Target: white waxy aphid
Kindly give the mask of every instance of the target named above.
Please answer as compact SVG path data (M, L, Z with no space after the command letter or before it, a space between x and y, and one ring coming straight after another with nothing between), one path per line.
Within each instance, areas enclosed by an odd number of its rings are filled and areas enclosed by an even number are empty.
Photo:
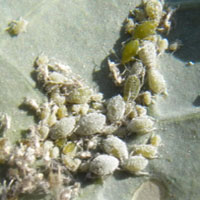
M157 49L159 53L159 55L161 55L168 49L169 45L168 41L165 37L164 39L160 37L157 42Z
M83 136L86 135L92 135L98 133L102 131L105 125L106 119L105 115L98 113L90 113L81 117L78 123L78 128L76 132L78 134Z
M136 60L132 66L130 70L130 74L141 75L144 73L144 67L142 62L137 60Z
M51 83L58 84L62 84L63 82L63 84L69 80L62 74L58 72L54 72L56 71L52 72L51 72L48 77L48 78Z
M47 65L49 63L49 59L46 55L42 54L36 58L35 63L37 67L44 66L42 65Z
M161 137L159 135L155 134L153 134L150 139L150 144L156 147L159 147L161 145L162 141Z
M107 138L102 141L102 147L103 149L106 153L111 155L117 158L121 161L123 162L124 160L128 159L128 150L125 142L118 138L119 137L113 136L108 136Z
M114 122L122 120L124 116L125 110L125 103L123 99L120 95L116 95L118 96L115 96L108 100L107 107L107 116L110 121L110 122Z
M113 156L103 154L94 158L90 163L89 169L90 171L91 172L97 175L102 177L103 176L110 175L108 174L113 174L114 171L118 168L119 164L119 160Z
M50 127L54 125L57 121L57 112L59 108L57 105L55 105L51 108L51 112L49 116L46 120L46 122L49 126Z
M12 35L17 35L19 34L27 31L26 28L27 30L28 21L24 20L21 16L19 19L20 20L12 20L9 24L7 29L6 30Z
M157 156L158 152L158 148L157 147L150 144L142 144L138 145L134 145L132 149L134 151L131 153L136 154L140 154L144 157L149 159L153 159L159 157Z
M143 41L138 54L139 54L139 58L141 59L143 63L148 69L157 67L157 56L156 47L154 43L150 41L146 40Z
M9 129L10 129L11 125L11 117L4 113L0 113L0 131L4 131L3 132Z
M152 118L148 116L140 116L142 117L137 117L132 119L128 125L127 128L129 131L137 133L139 135L147 134L147 133L151 132L156 128L152 127L154 126L154 122Z
M147 175L147 173L146 172L142 172L142 170L143 170L147 167L148 163L148 160L141 155L137 155L133 156L129 157L130 158L126 160L123 165L123 168L131 173L138 175Z
M162 94L167 95L167 90L166 81L164 79L163 75L156 69L152 69L154 68L148 70L147 78L148 80L148 85L151 91L156 94Z
M103 98L103 93L99 93L101 92L92 94L91 99L91 101L98 102L102 102Z
M124 80L121 75L120 71L118 67L118 64L117 64L109 59L108 60L108 64L110 72L110 75L113 79L116 86L120 86L123 82Z
M135 27L135 24L133 18L127 18L125 22L126 23L125 26L125 32L132 35Z
M125 116L131 119L137 117L138 115L136 108L136 103L133 101L128 102L126 103Z
M73 132L73 130L75 127L76 122L75 117L66 117L64 118L63 118L55 123L55 125L51 128L50 132L50 136L52 139L56 139L65 138L68 136L70 136Z
M171 43L170 42L169 49L169 50L175 52L176 51L183 45L182 41L178 40L175 41Z
M163 14L163 6L161 2L159 1L161 0L148 0L145 5L145 11L147 15L150 19L155 20L159 22Z
M32 109L37 112L40 112L40 106L39 105L35 99L25 98L23 104L30 107Z
M11 153L12 147L12 146L9 140L5 138L0 138L0 163L3 164L9 159Z

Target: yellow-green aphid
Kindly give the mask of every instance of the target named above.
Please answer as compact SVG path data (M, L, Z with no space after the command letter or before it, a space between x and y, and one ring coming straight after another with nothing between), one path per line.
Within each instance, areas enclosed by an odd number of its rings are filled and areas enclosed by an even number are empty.
M143 39L148 36L156 33L156 29L158 25L159 24L155 21L151 20L147 21L144 21L143 23L136 26L134 32L134 38L137 39Z
M141 83L139 77L136 75L130 75L125 82L123 92L123 96L125 101L134 100L136 99L138 95L141 88Z
M122 52L122 56L121 63L124 64L128 63L129 62L134 59L134 56L136 56L139 48L139 40L131 40L127 43L126 43L124 47Z
M77 151L77 145L73 142L67 142L67 144L63 146L62 153L66 155L68 155L72 157L74 157Z
M162 19L163 11L163 7L162 3L158 0L148 0L145 5L145 11L147 15L150 19L155 20L159 22L160 22L161 17Z
M21 17L20 16L19 20L12 20L9 24L7 29L5 30L7 31L12 35L18 36L17 35L19 34L28 31L26 30L28 23L29 22L25 20Z
M157 147L150 144L142 144L138 145L134 145L133 148L133 153L136 154L140 154L144 157L149 159L153 159L158 157L157 154L158 154Z
M153 69L148 70L148 74L147 79L148 77L148 83L150 90L156 94L162 94L167 95L167 88L166 83L162 74L157 70L152 68Z
M160 146L162 141L161 137L159 135L155 134L153 134L150 139L150 144L156 147Z

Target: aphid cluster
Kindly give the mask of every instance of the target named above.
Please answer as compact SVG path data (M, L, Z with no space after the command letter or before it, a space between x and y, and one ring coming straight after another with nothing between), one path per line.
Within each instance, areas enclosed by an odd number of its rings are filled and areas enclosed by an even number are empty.
M161 137L152 133L155 129L155 120L151 117L147 115L147 107L154 101L152 97L156 94L166 94L166 84L162 75L158 70L158 56L164 52L168 47L167 39L162 38L158 33L160 31L168 31L169 19L169 14L164 9L163 3L158 0L150 0L145 2L133 11L125 26L125 30L131 37L122 50L122 56L121 61L118 65L113 61L108 60L109 69L116 85L122 87L123 95L119 94L107 100L103 99L103 94L96 92L86 84L80 77L72 72L71 68L47 57L43 54L38 57L35 61L35 70L37 81L47 96L47 101L42 103L30 98L25 98L23 104L33 111L38 118L38 123L30 128L25 138L21 139L15 146L11 145L4 134L0 141L0 162L8 166L7 182L3 183L3 190L1 195L6 199L16 198L22 193L31 193L39 189L43 192L52 194L54 199L59 200L69 200L77 195L80 187L80 183L76 178L79 173L83 173L89 177L104 177L115 172L115 170L120 170L127 171L136 175L149 174L143 170L148 166L149 159L153 159L158 157L158 149L161 144ZM124 138L134 134L140 135L151 134L148 144L137 144L131 147L126 144ZM10 121L8 116L4 115L1 119L1 129L5 129L9 128ZM122 76L120 67L125 66L126 70Z
M164 1L156 0L147 0L130 12L129 16L125 22L124 30L130 37L127 41L123 42L123 46L121 56L121 61L116 62L109 59L108 64L110 70L110 74L112 77L116 86L122 87L123 93L123 97L125 101L135 100L138 102L147 106L150 105L150 102L146 102L146 91L149 90L149 98L158 94L162 94L167 95L167 88L166 83L163 76L160 72L158 61L159 56L163 54L167 49L172 50L176 49L175 44L168 46L168 40L162 37L160 33L168 33L171 25L170 18L174 11L174 9L166 8ZM122 68L126 69L122 73ZM143 95L139 94L143 93Z

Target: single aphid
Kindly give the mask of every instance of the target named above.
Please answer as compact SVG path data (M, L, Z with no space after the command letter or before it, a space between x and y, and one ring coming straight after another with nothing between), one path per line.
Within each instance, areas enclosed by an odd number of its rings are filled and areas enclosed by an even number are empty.
M162 3L158 0L148 0L145 5L145 11L147 15L151 20L156 20L159 24L161 17L162 19L163 13L163 7Z
M76 172L78 169L81 163L81 160L78 158L74 158L70 156L66 155L63 154L62 157L62 161L66 168L73 172Z
M157 53L155 44L153 42L146 40L144 40L141 44L141 46L139 52L138 51L139 57L142 61L145 66L149 69L149 68L153 68L157 67Z
M51 127L50 132L50 137L54 140L62 138L66 138L66 137L71 135L73 132L73 130L75 127L76 122L75 117L66 117L64 118L63 118L55 123L55 125Z
M137 55L139 48L139 40L131 40L127 43L126 43L122 51L122 55L121 62L123 64L125 64L133 60L135 59L133 58Z
M139 117L146 116L147 115L147 111L146 107L145 107L141 105L136 105L135 108L137 112L137 116Z
M130 75L126 80L124 85L123 92L123 96L125 101L131 101L136 99L140 91L141 87L141 82L138 76L136 75Z
M71 108L72 113L75 115L86 115L88 113L89 109L89 105L86 103L84 104L73 104Z
M150 144L156 147L159 147L161 145L162 141L161 137L160 136L156 134L152 134L152 136L150 138Z
M174 13L176 10L175 8L171 9L173 8L169 7L165 16L163 17L162 22L163 28L160 28L160 31L164 31L168 33L166 34L168 34L171 28L171 20L170 22L171 17Z
M136 103L133 101L129 101L131 102L126 102L125 116L131 119L132 119L139 116L138 115L136 108Z
M0 164L3 164L7 162L5 161L9 161L8 160L11 155L11 152L13 148L10 142L7 138L0 138Z
M143 22L146 18L147 17L145 12L144 9L140 8L135 8L131 13L134 17L137 22Z
M148 82L148 85L151 91L156 94L163 94L167 96L167 91L166 80L165 82L163 75L157 70L152 68L148 70L147 78Z
M132 148L132 154L140 154L144 157L149 159L153 159L159 157L157 156L158 152L158 148L157 147L150 144L142 144L138 145L134 145Z
M62 152L65 156L66 155L73 157L76 155L77 149L78 148L76 144L73 142L69 141L68 143L67 141L67 144L63 146Z
M171 43L170 42L169 49L169 50L173 52L177 51L183 44L182 41L178 40L175 41Z
M107 138L102 140L102 147L103 149L106 153L111 155L117 158L122 162L127 159L128 159L128 150L125 142L122 141L122 140L115 136L108 136Z
M53 105L51 108L51 112L48 118L45 120L43 121L45 122L50 126L48 127L52 127L57 121L57 114L59 107L57 105Z
M37 126L37 131L38 129L39 136L42 141L46 140L47 136L48 138L49 132L50 130L48 126L43 124L41 124Z
M7 130L10 129L11 125L11 117L4 113L0 113L0 132L4 132L3 133Z
M133 156L129 157L125 162L124 161L123 168L129 172L134 174L137 175L148 175L148 173L146 172L142 172L142 170L143 170L147 167L148 163L148 160L141 155L135 155L137 156Z
M154 102L152 98L153 98L151 92L147 91L140 93L137 98L136 101L143 105L148 106L152 103Z
M67 103L76 104L84 104L89 102L93 93L93 91L88 87L79 87L81 88L76 88L69 93L66 97L66 101Z
M151 35L155 34L156 33L157 25L158 27L158 22L151 20L147 21L145 21L140 24L138 24L134 30L134 39L143 39L148 36Z
M112 61L111 62L109 58L108 60L108 64L110 73L110 75L113 79L116 86L119 86L123 83L124 79L122 76L118 67L119 64L116 63Z
M35 65L38 67L46 65L48 65L49 61L49 58L45 55L42 53L41 55L37 57L35 61Z
M111 123L114 122L122 120L124 116L125 110L125 103L123 99L120 95L116 95L118 96L115 96L108 100L107 107L107 116L109 120Z
M56 147L54 147L51 149L50 150L50 157L53 159L58 159L60 155L60 151L58 147L54 146Z
M8 28L6 28L6 32L7 31L12 35L18 36L17 35L19 34L27 31L26 28L27 30L28 21L25 20L21 17L20 16L19 20L13 20L8 24Z
M40 111L40 107L36 100L35 99L31 99L26 97L24 100L23 104L29 107L37 113L41 112Z
M56 113L56 115L58 119L59 120L63 118L68 116L68 111L66 106L64 105L60 105Z
M188 66L193 66L195 63L193 61L189 61L185 64Z
M62 105L65 104L65 97L60 94L60 91L54 91L56 92L52 92L50 96L50 99L55 103L58 105Z
M98 176L102 177L110 174L114 174L112 173L118 168L119 164L119 160L113 156L103 154L96 157L90 162L89 171L93 173Z
M138 60L136 60L133 64L130 70L130 74L133 75L142 75L144 72L144 66L142 62Z
M135 27L135 24L133 18L127 18L125 21L125 32L132 35Z
M88 135L92 135L98 133L100 133L103 129L105 125L106 120L106 116L102 114L98 113L90 113L81 117L78 123L78 128L76 132L79 135L85 136Z
M154 126L154 121L151 117L147 116L140 116L142 117L137 117L132 119L129 123L127 127L128 130L132 132L137 133L139 135L147 134L147 133L151 132L156 129L152 126Z
M164 39L160 37L157 42L157 47L158 55L161 55L169 48L169 44L167 39L165 37Z

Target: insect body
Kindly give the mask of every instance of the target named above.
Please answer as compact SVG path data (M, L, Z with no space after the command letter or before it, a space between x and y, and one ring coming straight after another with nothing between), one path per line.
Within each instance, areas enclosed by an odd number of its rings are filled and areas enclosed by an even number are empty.
M129 123L127 128L128 128L129 131L134 132L140 135L149 133L150 132L154 130L154 122L151 117L145 116L140 116L142 117L137 117L132 119L130 123Z
M109 154L114 156L122 161L126 160L127 158L128 160L128 152L126 144L120 139L118 137L114 136L109 136L109 137L103 140L102 143L103 148L105 152Z
M123 96L125 101L134 100L135 100L139 93L141 88L141 82L138 76L136 75L130 75L125 82L123 90Z
M142 156L140 155L135 155L137 156L132 156L124 162L123 167L123 168L131 173L138 175L146 175L149 173L143 172L142 173L143 168L144 170L148 164L148 160Z
M113 173L117 168L119 164L119 163L118 159L112 156L103 154L101 155L100 155L95 158L91 161L89 169L90 171L91 172L97 175L103 177L101 176L105 176Z

